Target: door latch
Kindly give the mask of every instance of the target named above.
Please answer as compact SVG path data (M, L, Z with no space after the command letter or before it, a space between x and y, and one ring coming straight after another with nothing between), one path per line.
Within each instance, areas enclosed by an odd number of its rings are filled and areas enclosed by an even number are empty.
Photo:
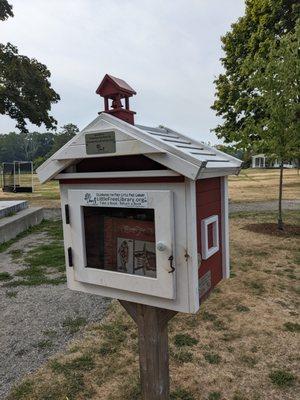
M175 267L173 266L173 262L174 258L172 254L168 259L170 261L170 265L171 271L170 269L169 273L173 273L175 271Z

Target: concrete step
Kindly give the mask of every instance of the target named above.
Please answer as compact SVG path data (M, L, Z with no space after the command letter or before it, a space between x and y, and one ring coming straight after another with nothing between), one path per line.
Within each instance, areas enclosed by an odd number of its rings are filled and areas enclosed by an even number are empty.
M0 244L16 237L20 233L24 231L30 227L39 224L43 220L44 216L42 207L29 207L31 208L24 209L20 211L15 215L6 217L0 219Z
M14 213L15 213L23 209L29 208L28 207L28 202L24 200L19 200L15 201L11 200L1 200L0 203L0 218L2 218Z

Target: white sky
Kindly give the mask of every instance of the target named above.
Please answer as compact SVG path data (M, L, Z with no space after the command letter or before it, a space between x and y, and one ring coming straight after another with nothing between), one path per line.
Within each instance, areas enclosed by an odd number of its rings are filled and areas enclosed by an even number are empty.
M13 4L15 17L0 23L0 39L2 43L10 42L18 47L19 53L32 57L47 65L51 72L51 81L53 88L61 95L61 101L52 107L52 114L58 121L58 126L71 122L76 124L81 129L97 116L98 111L103 110L103 99L96 95L95 91L103 76L108 73L125 80L137 91L137 95L131 100L131 109L137 112L135 122L152 126L165 125L204 141L217 142L216 137L209 131L217 125L218 120L210 107L213 101L215 91L213 81L216 76L222 71L219 59L222 55L220 38L244 11L244 0L8 0ZM15 130L15 122L4 116L0 116L0 134ZM44 127L38 128L29 125L31 130L45 131Z

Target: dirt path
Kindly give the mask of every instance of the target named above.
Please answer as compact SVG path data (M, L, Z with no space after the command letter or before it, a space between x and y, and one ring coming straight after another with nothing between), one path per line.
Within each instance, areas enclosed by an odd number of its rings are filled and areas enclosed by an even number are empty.
M15 280L10 278L15 274L26 268L20 259L16 261L16 257L21 251L23 256L37 246L49 243L49 237L45 232L31 234L16 242L0 255L0 395L1 399L5 398L12 386L28 373L33 371L46 362L50 356L64 349L68 341L75 335L80 335L80 328L90 322L100 320L106 310L109 300L102 297L69 291L64 283L56 285L50 284L45 284L34 286L22 286L10 287L6 285ZM10 274L10 277L5 278L5 273Z

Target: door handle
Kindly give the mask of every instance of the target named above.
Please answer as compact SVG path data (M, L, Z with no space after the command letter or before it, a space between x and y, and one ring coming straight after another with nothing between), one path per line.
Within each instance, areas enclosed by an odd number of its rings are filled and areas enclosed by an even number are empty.
M169 273L173 273L175 271L175 267L173 266L173 262L174 258L172 254L168 259L170 262L170 266L171 270L167 272Z

